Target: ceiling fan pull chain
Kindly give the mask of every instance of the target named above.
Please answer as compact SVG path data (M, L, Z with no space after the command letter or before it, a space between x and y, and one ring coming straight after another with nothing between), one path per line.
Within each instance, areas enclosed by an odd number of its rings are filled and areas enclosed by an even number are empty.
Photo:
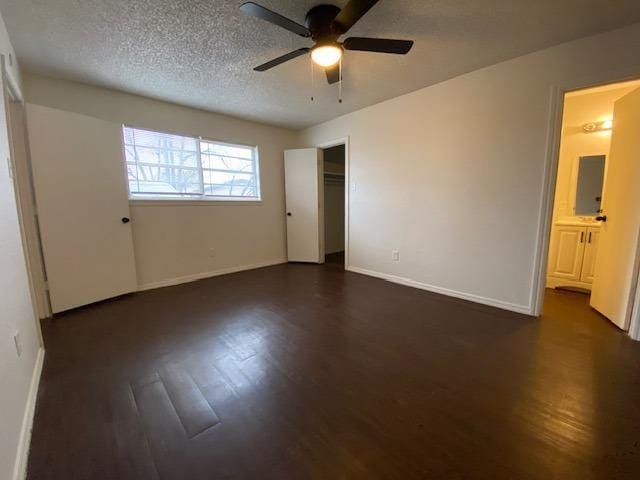
M341 103L342 103L342 76L343 72L342 68L342 56L339 61L339 95L338 102Z
M314 100L313 91L314 93L314 65L313 60L310 59L310 65L311 85L311 94L310 99L312 103Z

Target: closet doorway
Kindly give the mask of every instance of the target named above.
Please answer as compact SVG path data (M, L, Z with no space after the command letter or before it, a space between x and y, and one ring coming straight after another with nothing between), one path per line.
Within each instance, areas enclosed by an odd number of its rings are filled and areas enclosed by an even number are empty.
M334 264L344 267L345 263L345 180L345 165L346 145L342 143L322 149L324 165L324 229L325 263Z

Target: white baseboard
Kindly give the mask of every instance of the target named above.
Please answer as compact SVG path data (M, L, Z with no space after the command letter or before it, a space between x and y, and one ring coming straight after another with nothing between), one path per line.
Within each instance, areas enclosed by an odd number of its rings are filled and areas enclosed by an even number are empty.
M40 346L36 359L33 371L28 395L21 429L16 457L14 465L13 480L23 480L26 478L28 457L37 396L45 353L44 348Z
M138 286L138 291L142 291L165 287L187 283L203 279L237 272L261 268L280 264L287 263L287 259L281 259L277 259L253 264L230 267L191 275L173 278L151 283L143 284Z
M347 266L346 270L386 280L395 283L436 293L498 308L514 312L532 315L532 310L530 306L516 304L499 300L476 295L427 284L407 278L365 269L359 267Z

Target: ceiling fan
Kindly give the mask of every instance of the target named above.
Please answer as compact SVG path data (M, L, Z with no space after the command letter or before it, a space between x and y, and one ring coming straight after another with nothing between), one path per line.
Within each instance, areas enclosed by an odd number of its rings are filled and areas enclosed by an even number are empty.
M315 6L307 12L304 26L253 2L247 2L241 5L240 9L247 14L267 21L292 32L302 37L310 38L315 42L313 46L298 49L256 67L255 71L263 72L311 51L311 57L314 62L325 69L328 82L332 84L341 80L340 63L344 50L362 51L395 54L407 54L413 46L413 41L375 38L349 37L340 43L339 38L343 35L379 1L377 0L350 0L343 9L333 5L323 4Z

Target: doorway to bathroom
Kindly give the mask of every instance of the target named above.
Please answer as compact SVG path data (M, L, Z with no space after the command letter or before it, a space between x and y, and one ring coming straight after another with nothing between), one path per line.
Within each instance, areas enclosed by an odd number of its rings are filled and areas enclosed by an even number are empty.
M560 144L546 277L546 287L543 314L551 308L561 308L578 319L588 315L605 323L605 319L620 329L629 331L637 289L638 269L638 244L640 224L640 163L638 157L640 146L640 81L628 81L569 92L564 95L564 103Z

